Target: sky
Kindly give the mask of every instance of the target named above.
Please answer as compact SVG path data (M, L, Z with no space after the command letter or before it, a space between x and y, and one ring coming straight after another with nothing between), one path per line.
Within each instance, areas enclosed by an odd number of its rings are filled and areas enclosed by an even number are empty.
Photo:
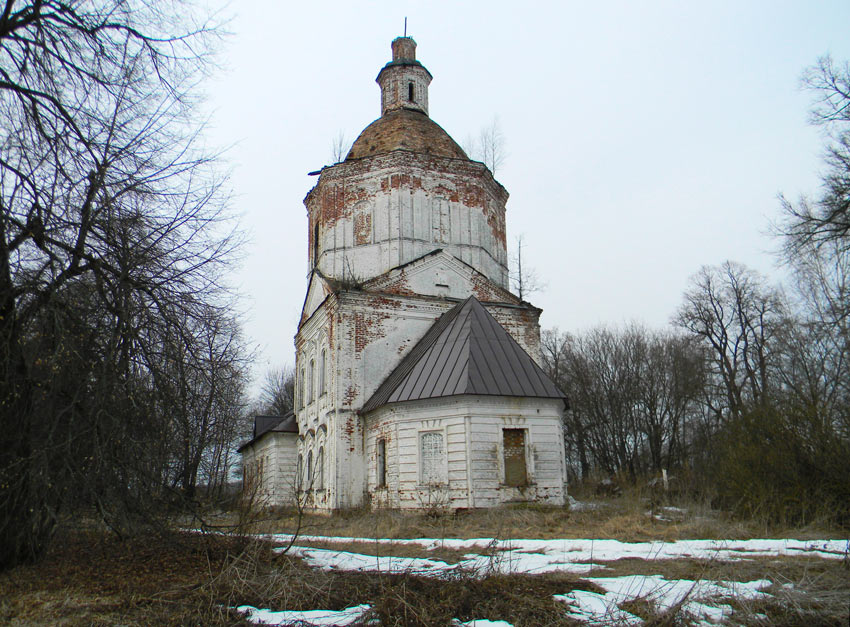
M546 287L527 299L542 309L541 326L571 332L634 321L658 328L669 324L690 278L700 267L734 260L781 281L770 224L779 217L779 193L791 198L817 194L824 142L822 131L806 122L812 95L801 88L800 74L823 54L850 61L850 1L572 2L431 1L286 3L258 0L231 4L227 9L229 35L221 48L220 68L206 86L210 117L208 141L224 148L232 174L233 204L248 239L240 265L232 268L231 281L238 291L245 337L256 352L255 375L259 380L267 369L294 363L294 337L307 285L307 220L303 200L317 180L306 174L333 162L332 141L342 132L349 143L380 114L378 71L391 58L390 41L406 32L418 42L417 58L434 76L429 92L430 116L461 145L497 120L505 140L506 159L495 177L508 189L507 220L509 250L523 236L523 266L533 267Z

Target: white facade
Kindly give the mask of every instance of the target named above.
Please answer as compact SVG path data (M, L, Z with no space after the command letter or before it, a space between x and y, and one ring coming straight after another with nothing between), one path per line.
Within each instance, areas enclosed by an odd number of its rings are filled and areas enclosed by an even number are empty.
M565 475L562 421L563 404L561 400L496 397L463 396L452 398L449 402L426 400L382 407L368 415L366 429L367 490L372 506L406 509L445 507L453 509L491 507L511 502L530 501L559 505L564 503ZM506 473L505 432L519 433L522 442L521 463L525 468L525 480L512 480ZM433 462L422 458L428 455L436 458L436 473L431 470ZM443 449L434 454L428 450L441 441ZM378 450L380 441L384 443L383 466Z
M296 493L296 477L298 442L298 434L274 432L269 432L241 449L243 472L243 494L255 506L259 508L288 506L293 504Z
M397 375L397 369L415 358L415 348L442 316L473 295L491 327L503 329L534 362L540 363L539 310L508 292L505 209L508 194L483 164L470 161L450 137L427 117L429 73L415 59L415 43L407 37L393 41L393 61L381 70L382 116L362 133L344 162L322 169L316 185L304 199L309 218L308 251L310 277L296 340L295 410L298 433L291 485L301 485L313 507L331 510L362 506L405 508L461 508L490 507L512 501L536 501L559 505L566 495L562 424L564 401L558 391L537 398L498 393L485 396L465 394L382 404L364 412L364 405Z

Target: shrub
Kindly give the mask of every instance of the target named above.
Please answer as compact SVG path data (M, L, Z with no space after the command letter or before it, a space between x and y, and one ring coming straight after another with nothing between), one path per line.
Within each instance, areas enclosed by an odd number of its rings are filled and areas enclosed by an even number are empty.
M746 517L760 518L770 523L806 524L818 519L824 519L843 526L850 524L850 444L816 411L806 408L797 410L763 406L754 409L729 422L719 434L716 485L719 505Z

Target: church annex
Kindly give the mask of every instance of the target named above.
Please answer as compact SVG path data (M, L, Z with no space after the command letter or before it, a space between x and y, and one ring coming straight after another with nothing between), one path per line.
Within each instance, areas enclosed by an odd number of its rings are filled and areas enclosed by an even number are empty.
M407 36L392 41L392 60L378 72L382 115L361 133L342 162L323 168L305 201L309 219L309 279L296 341L295 415L278 426L267 421L241 449L246 476L269 505L285 505L297 491L315 508L330 510L362 506L402 508L478 508L525 500L561 505L567 495L562 426L565 397L540 368L540 311L508 290L505 209L508 194L484 164L472 160L428 114L428 88L433 76L415 57L416 43Z

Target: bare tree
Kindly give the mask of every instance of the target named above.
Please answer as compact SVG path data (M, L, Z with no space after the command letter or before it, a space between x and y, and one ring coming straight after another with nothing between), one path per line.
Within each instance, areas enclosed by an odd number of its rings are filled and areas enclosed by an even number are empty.
M505 139L497 116L494 116L492 122L480 130L477 137L468 136L464 148L470 158L484 163L494 176L504 163L507 156Z
M176 386L179 395L201 380L183 367L189 354L203 354L202 329L225 313L229 301L220 277L236 242L226 213L227 195L214 157L200 147L194 89L205 72L216 32L193 7L180 1L166 4L145 0L95 0L85 3L9 0L0 15L0 299L0 568L37 557L44 552L63 508L90 503L114 529L147 512L152 499L163 496L173 461L173 400L157 385L175 372L189 384Z
M568 450L577 455L583 478L594 468L607 473L627 473L633 478L645 473L681 466L688 458L686 427L697 413L703 384L701 351L686 338L669 332L651 331L634 324L622 330L599 328L577 335L544 332L542 344L545 368L568 395L571 407L566 420Z
M283 416L294 408L295 372L294 368L290 366L270 368L265 375L258 401L261 411L272 415Z
M348 141L344 130L340 129L335 137L333 138L331 146L331 159L334 164L344 161L351 147L351 142Z
M514 290L521 300L523 300L532 294L540 292L546 288L546 284L540 278L538 273L535 268L531 267L523 261L524 235L522 234L516 237L516 251L511 260L511 269L509 276Z
M768 401L777 373L774 369L778 362L781 334L788 321L786 308L781 294L769 285L761 275L743 265L728 261L720 266L705 266L691 278L691 284L674 319L675 324L701 340L710 352L711 371L717 384L717 394L709 395L708 402L718 419L736 418L748 407Z
M541 334L541 344L542 364L545 371L562 391L572 390L570 383L570 346L571 338L568 334L562 333L557 328L544 330ZM569 399L570 407L564 414L564 436L568 467L572 469L577 461L578 469L573 473L583 479L587 478L591 470L590 459L587 440L586 429L583 419L588 412L573 410L573 401Z
M780 228L788 255L792 256L808 244L819 245L826 242L833 242L844 255L850 251L850 63L837 64L828 56L824 56L804 74L804 85L815 94L816 100L811 113L811 122L823 127L829 139L826 154L827 171L823 178L823 191L820 197L813 201L804 197L795 204L782 197L781 201L785 212L785 222Z

